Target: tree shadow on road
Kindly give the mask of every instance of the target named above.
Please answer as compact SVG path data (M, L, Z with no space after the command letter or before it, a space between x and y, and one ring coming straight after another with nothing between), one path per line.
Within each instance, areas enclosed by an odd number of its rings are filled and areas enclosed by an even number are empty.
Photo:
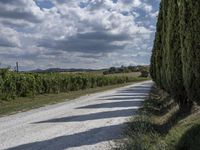
M122 135L115 131L120 131L127 125L125 124L120 124L118 125L114 125L103 127L91 129L91 130L74 134L70 135L66 135L54 138L48 140L30 143L21 145L11 148L7 149L10 150L36 150L40 149L47 150L61 150L70 148L74 147L78 147L86 145L91 145L102 142L107 141L121 139L122 137Z
M143 104L142 103L149 92L150 91L150 87L138 86L133 87L128 89L119 90L114 94L106 97L102 97L100 100L116 100L115 102L111 102L96 104L88 105L76 108L79 109L96 108L107 108L124 107L131 107L136 106L134 107L139 107ZM119 100L121 101L116 101ZM129 95L130 94L132 95Z
M112 102L104 103L96 104L88 105L81 107L75 108L78 109L85 109L92 108L90 109L95 108L115 108L119 107L117 108L121 107L125 108L126 107L140 107L142 103L142 100L139 100L135 101L128 101Z
M82 115L69 116L60 118L52 119L39 122L34 123L34 124L43 123L51 123L68 122L77 122L93 120L97 120L109 118L124 117L130 117L135 114L136 114L137 110L138 109L125 109L121 110L109 111L94 113Z
M146 98L144 97L135 96L131 97L113 97L102 99L99 100L134 100L132 101L137 100L141 100L142 101Z

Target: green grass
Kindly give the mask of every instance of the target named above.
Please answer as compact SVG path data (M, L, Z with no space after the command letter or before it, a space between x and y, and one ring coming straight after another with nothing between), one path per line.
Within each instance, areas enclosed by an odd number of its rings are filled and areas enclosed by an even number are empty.
M139 77L141 73L139 72L131 72L129 73L119 73L104 75L107 76L122 76L135 77Z
M19 112L26 111L32 109L41 107L47 105L53 104L70 100L77 98L81 96L94 93L103 91L120 87L128 85L141 81L147 80L148 79L141 78L137 80L136 81L136 82L127 83L123 84L119 84L110 86L100 87L87 89L83 90L75 91L71 91L67 93L52 94L48 94L40 95L33 97L23 97L17 98L13 100L8 100L6 101L0 100L0 116L8 115L9 114L13 114Z
M139 77L141 73L142 72L137 71L139 72L130 72L118 73L108 74L103 76L118 76L118 77L122 76L135 77ZM103 75L103 72L105 71L93 71L91 72L80 72L79 73L84 74L88 74L99 75ZM77 72L75 72L77 73L79 72ZM70 74L69 72L68 74Z
M139 77L141 73L142 72L127 72L129 73L123 72L125 73L116 73L104 75L105 76L116 76L120 77L120 76L135 77ZM86 74L99 75L103 75L103 71L92 71L90 72L77 72L75 73ZM65 72L67 73L60 73L63 74L75 74L73 73L69 73Z
M149 98L144 103L144 107L140 110L138 115L132 118L125 133L127 139L118 149L135 150L199 150L200 144L200 108L194 104L193 108L189 111L190 110L184 111L180 111L178 106L174 100L170 98L168 94L158 88L154 87L151 92Z

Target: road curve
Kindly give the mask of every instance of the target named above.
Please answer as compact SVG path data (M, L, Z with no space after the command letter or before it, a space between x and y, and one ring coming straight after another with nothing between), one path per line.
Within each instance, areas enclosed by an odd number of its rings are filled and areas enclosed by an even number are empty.
M135 114L137 110L141 105L148 93L152 85L152 81L147 81L116 89L81 97L75 100L49 106L5 117L0 118L0 149L19 150L61 150L65 149L76 150L105 150L110 149L113 147L116 140L123 138L121 133L129 117Z

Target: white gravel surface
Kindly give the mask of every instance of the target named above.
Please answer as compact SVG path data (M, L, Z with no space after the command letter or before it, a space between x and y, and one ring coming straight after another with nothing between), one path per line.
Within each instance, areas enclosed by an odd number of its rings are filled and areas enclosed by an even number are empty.
M128 118L136 113L137 109L141 106L141 102L145 99L152 85L152 81L147 81L116 89L94 94L87 95L74 100L37 109L5 117L0 118L0 149L23 150L61 150L65 149L76 150L105 150L110 149L115 145L115 141L123 138L122 132L126 122L128 122Z

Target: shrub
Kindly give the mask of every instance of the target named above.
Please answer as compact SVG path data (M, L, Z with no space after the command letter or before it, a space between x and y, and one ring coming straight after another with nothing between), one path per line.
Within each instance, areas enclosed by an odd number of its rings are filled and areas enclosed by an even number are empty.
M142 71L141 72L140 78L141 77L147 78L149 76L149 72L144 70Z

